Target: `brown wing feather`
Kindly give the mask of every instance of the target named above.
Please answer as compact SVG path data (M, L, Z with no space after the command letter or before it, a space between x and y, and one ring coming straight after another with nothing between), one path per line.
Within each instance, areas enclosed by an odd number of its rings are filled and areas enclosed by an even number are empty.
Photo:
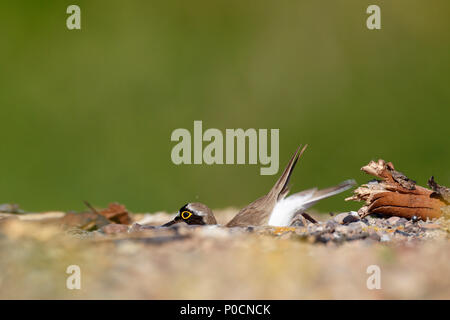
M251 203L247 206L239 211L239 212L231 221L227 223L226 227L238 227L253 226L257 226L265 224L268 220L270 214L276 202L271 199L267 195L258 199Z

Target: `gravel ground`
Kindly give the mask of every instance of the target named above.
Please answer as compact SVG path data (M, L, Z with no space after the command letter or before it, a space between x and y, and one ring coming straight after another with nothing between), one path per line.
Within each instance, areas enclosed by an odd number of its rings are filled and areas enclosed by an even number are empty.
M367 217L361 220L352 212L333 216L312 214L320 223L303 225L301 220L289 228L255 227L229 229L218 226L190 226L179 224L169 228L155 227L170 220L174 216L165 213L132 215L132 219L137 222L131 225L109 224L94 232L67 226L67 215L61 212L35 214L0 214L0 298L69 299L298 299L450 299L450 259L449 224L445 219L423 222L394 217L386 218ZM65 284L70 275L65 272L69 265L78 265L81 271L81 290L69 290ZM367 280L372 274L366 270L374 265L380 268L381 289L368 289ZM223 223L237 212L233 208L216 212L219 223Z

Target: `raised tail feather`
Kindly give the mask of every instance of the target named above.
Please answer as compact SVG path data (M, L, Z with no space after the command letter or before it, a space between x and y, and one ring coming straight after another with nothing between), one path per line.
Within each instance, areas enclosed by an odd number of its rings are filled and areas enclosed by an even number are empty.
M316 203L321 200L335 195L345 191L356 185L356 182L353 178L348 180L344 181L338 185L331 187L319 190L317 188L304 191L297 193L293 194L288 198L295 197L304 197L306 193L311 193L309 198L303 202L304 210L312 206Z
M286 196L289 191L288 183L291 175L296 164L297 164L298 160L302 155L308 145L306 143L300 151L301 145L298 148L293 156L290 160L282 174L270 192L275 194L278 200Z

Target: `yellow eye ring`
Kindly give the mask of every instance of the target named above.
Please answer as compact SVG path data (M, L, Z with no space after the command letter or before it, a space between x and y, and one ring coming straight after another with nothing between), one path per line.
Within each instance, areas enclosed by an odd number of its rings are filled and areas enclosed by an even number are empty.
M181 217L186 220L190 218L192 214L192 213L188 211L184 211L181 213Z

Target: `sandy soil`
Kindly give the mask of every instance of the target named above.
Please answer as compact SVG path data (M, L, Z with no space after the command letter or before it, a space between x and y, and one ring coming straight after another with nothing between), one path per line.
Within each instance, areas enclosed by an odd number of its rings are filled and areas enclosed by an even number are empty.
M220 227L190 227L179 224L176 228L150 229L138 232L124 232L110 235L97 231L91 232L63 229L58 221L65 213L49 213L32 215L2 215L0 221L0 299L82 299L336 299L450 299L450 245L447 224L437 221L429 228L418 226L422 231L420 238L406 237L381 242L369 237L357 240L319 242L303 228L287 229L261 228L253 230L228 229ZM168 221L173 215L159 213L152 215L133 215L133 220L147 225L158 225ZM81 271L81 290L69 290L66 285L69 276L66 272L69 265L78 265ZM380 268L381 289L367 289L367 279L372 275L367 273L367 268L373 264ZM217 211L218 220L222 223L235 213L233 209Z

